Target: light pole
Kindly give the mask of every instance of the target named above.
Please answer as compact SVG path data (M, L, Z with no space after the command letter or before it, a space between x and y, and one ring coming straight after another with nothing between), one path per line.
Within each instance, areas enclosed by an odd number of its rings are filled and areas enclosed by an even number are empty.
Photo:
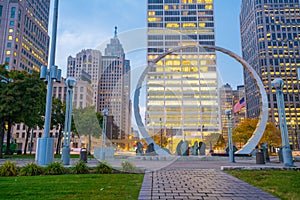
M76 85L76 79L72 77L68 77L66 80L65 84L67 87L67 92L66 111L65 117L64 132L64 144L62 150L62 157L63 165L69 165L70 163L70 144L71 132L72 114L72 105L73 89Z
M296 142L296 147L294 148L298 150L299 148L299 143L298 139L300 138L298 138L297 129L296 122L293 120L291 121L294 129L294 133Z
M44 130L44 134L43 138L38 138L37 143L37 149L36 158L38 165L46 165L52 162L53 158L53 154L54 138L49 138L50 125L51 119L52 96L53 81L55 80L60 83L61 74L61 70L58 70L57 66L54 66L56 46L57 25L58 17L58 0L55 0L54 2L53 19L52 28L51 47L49 63L49 69L45 66L41 66L40 78L46 80L48 84L47 87L46 108L45 119Z
M225 113L227 115L228 129L228 140L229 156L229 161L231 162L235 162L234 158L233 145L232 139L231 124L231 115L232 111L230 110L226 110Z
M160 146L162 149L162 118L160 118Z
M109 111L106 109L102 111L103 117L103 121L102 136L102 145L100 157L100 162L103 162L105 159L105 151L106 139L106 135L107 119L108 114L109 116Z
M290 167L294 166L293 163L292 152L290 148L287 126L286 121L286 115L285 110L284 99L282 89L283 91L284 81L280 78L275 78L271 83L273 84L272 85L276 90L277 105L278 109L278 114L280 129L281 133L282 141L283 148L282 149L284 165L288 167Z

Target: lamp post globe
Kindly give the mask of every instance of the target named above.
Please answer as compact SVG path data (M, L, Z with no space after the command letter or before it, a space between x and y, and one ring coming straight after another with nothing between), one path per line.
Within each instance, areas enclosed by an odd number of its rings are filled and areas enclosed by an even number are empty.
M282 90L284 85L284 81L280 78L275 78L271 83L273 87L277 90Z

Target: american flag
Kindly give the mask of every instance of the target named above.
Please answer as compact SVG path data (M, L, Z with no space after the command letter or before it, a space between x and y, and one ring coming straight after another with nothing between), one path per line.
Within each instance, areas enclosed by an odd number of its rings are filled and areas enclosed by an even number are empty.
M236 113L240 111L241 109L242 108L246 106L245 98L244 97L240 99L234 106L234 113Z

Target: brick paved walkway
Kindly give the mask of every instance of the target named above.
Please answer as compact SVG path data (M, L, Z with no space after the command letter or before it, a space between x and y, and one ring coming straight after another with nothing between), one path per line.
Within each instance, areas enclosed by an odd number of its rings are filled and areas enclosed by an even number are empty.
M199 199L203 200L207 199L214 200L225 200L232 199L236 200L251 199L255 200L260 199L264 200L271 199L278 199L271 195L242 181L215 168L207 169L209 168L203 169L183 168L182 163L178 163L180 167L176 167L176 161L174 164L164 169L158 171L148 172L145 175L142 187L139 196L139 200L159 199L163 199L167 200L172 199Z

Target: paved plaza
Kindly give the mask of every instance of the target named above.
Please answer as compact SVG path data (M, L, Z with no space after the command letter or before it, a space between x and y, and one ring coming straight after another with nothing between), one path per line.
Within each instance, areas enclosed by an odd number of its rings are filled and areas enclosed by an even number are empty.
M146 172L141 190L139 196L139 200L159 199L163 199L167 200L172 199L198 199L203 200L207 199L214 200L227 200L231 199L242 200L246 199L253 200L262 199L260 200L273 199L278 199L270 194L252 186L234 177L223 172L221 169L237 169L235 168L244 169L280 169L284 168L282 163L271 162L261 165L255 164L255 160L251 159L243 160L239 160L233 164L223 159L206 161L183 159L185 160L178 160L162 169L155 171L150 171ZM299 169L299 162L294 165Z

